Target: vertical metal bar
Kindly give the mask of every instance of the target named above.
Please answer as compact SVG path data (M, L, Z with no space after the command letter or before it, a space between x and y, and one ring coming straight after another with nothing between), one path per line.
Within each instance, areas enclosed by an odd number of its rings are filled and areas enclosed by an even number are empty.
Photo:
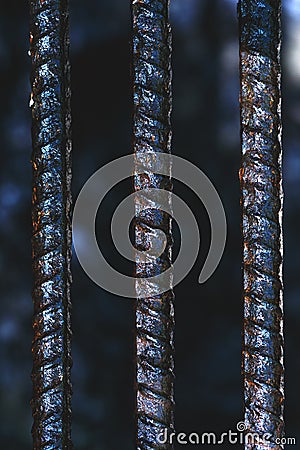
M132 0L133 40L133 79L134 101L134 151L136 155L146 152L171 152L171 127L170 123L171 103L171 32L169 22L169 0ZM148 297L137 299L136 313L137 401L137 449L172 448L168 443L160 444L157 440L158 434L166 429L168 433L173 432L173 411L174 407L173 394L173 329L174 325L173 294L172 290L160 295L155 295L155 286L142 293ZM141 277L158 275L170 267L172 238L171 231L171 220L169 215L154 208L139 215L135 222L135 243L137 249L143 251L149 248L151 238L158 229L163 231L168 239L164 253L152 263L144 263L136 258L136 276ZM150 188L172 190L171 178L152 173L150 167L145 174L134 176L134 191Z
M271 447L263 443L257 444L246 442L245 449L283 448L274 441L283 435L283 327L282 282L282 180L281 117L280 54L281 32L280 24L281 8L281 0L239 0L241 94L240 95L241 113L242 163L240 173L242 193L244 280L244 343L243 362L245 413L246 432L257 433L262 441L264 433L268 433Z
M33 392L32 407L34 421L32 431L34 449L72 449L70 433L71 423L71 395L70 372L71 363L70 348L70 292L71 274L70 270L71 242L70 214L71 202L70 186L71 176L70 156L71 150L70 130L69 31L68 0L30 0L30 51L32 62L32 72L31 76L32 90L30 105L32 109L33 177L32 215L33 231L32 245L33 257L33 291L34 313L33 325L34 335L32 351L33 355Z

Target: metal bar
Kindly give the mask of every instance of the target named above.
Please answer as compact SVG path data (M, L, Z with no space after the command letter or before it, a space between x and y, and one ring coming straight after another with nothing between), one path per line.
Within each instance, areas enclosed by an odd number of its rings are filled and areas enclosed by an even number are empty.
M32 243L33 259L33 291L34 313L33 324L34 336L32 349L33 355L33 369L32 373L33 387L32 409L34 421L32 429L33 449L71 449L72 445L70 436L71 420L71 394L70 371L71 364L70 347L70 292L71 274L70 269L71 247L71 236L70 217L71 199L70 188L71 174L70 155L71 151L70 128L69 34L68 0L31 0L30 5L30 51L32 63L32 72L31 76L32 90L30 105L32 109L33 179L32 213L33 233Z
M243 362L246 433L257 433L262 441L264 433L269 433L271 445L252 443L246 439L245 449L283 448L274 441L282 437L284 425L283 420L283 323L282 272L282 180L281 115L280 54L281 32L280 24L281 10L281 0L240 0L239 4L241 89L240 93L241 113L242 161L240 175L242 193L244 281L244 341Z
M171 104L171 31L169 23L169 0L132 0L133 42L133 80L134 102L134 151L137 156L146 152L169 153L171 149L171 126L170 122ZM173 330L174 326L173 293L172 289L160 295L155 295L155 286L142 294L147 298L137 298L136 313L137 405L137 449L170 449L172 445L159 443L157 437L164 429L169 433L174 432L173 415L174 406L173 395ZM141 277L158 275L170 267L172 238L171 231L171 219L167 214L154 208L140 213L135 222L135 245L140 252L149 249L151 239L157 230L163 230L167 239L167 245L162 255L154 261L146 263L136 257L136 276ZM170 177L161 176L151 172L150 166L144 175L134 175L134 191L152 188L172 190ZM141 206L136 205L136 212Z

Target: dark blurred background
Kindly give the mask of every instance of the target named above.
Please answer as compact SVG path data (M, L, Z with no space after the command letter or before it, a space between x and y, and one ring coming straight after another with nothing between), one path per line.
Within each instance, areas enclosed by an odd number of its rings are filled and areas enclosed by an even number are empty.
M238 38L236 0L171 0L171 18L173 29L173 153L187 158L203 170L215 184L225 207L228 223L228 241L222 262L212 278L202 286L196 280L206 255L209 243L209 223L203 207L187 188L175 182L175 192L189 204L197 217L201 231L202 245L198 262L190 274L176 289L176 426L178 431L193 432L213 431L219 433L235 428L238 421L242 420L241 339L242 318L239 186L238 175L240 160L239 137L239 109ZM0 322L0 394L1 398L0 449L27 450L31 448L31 379L31 249L30 242L31 164L30 110L28 106L30 94L28 44L28 4L24 1L11 0L2 5L0 21L0 77L1 85L0 128L1 163L0 168L0 263L1 285ZM73 300L73 437L76 450L134 450L134 399L133 394L134 302L112 296L96 286L83 272L74 255L72 296ZM115 158L131 152L130 29L130 0L71 0L71 39L73 131L73 194L75 199L86 180L96 169ZM300 428L298 420L300 360L299 356L300 314L299 240L300 213L300 0L284 0L283 5L283 73L284 175L285 203L284 226L285 259L286 413L286 435L300 438ZM97 221L109 224L109 218L120 199L130 192L130 184L113 189L100 210ZM103 250L117 268L118 258L106 233L102 239Z

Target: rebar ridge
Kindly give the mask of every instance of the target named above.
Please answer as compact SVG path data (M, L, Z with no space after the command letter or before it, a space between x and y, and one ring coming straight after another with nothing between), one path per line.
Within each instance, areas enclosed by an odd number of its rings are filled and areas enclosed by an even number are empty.
M242 162L240 173L242 194L244 273L244 341L243 362L246 433L257 433L261 442L246 441L245 448L258 450L284 448L279 443L284 431L283 414L283 330L282 267L282 171L281 126L280 45L281 39L280 28L281 2L277 0L239 0L241 93L240 91L241 114ZM263 436L268 433L269 444L263 442Z
M171 104L171 31L168 18L169 0L132 0L133 35L133 80L134 102L134 151L137 156L146 152L169 153L171 148L171 126L170 122ZM136 314L137 400L137 449L172 449L171 443L160 443L157 436L166 429L168 433L174 431L173 416L174 403L173 396L173 332L174 324L173 293L171 289L163 294L155 295L155 285L145 287L147 298L137 298ZM158 275L170 267L172 238L171 229L171 220L168 214L154 208L142 211L142 204L136 204L135 235L135 247L141 251L149 250L151 237L155 236L156 230L161 230L165 233L167 244L161 257L148 262L136 257L136 276L141 277ZM152 173L150 168L143 174L134 176L134 191L153 188L172 191L172 184L170 178Z
M33 355L33 393L32 406L34 423L32 429L34 450L71 449L71 395L70 372L71 365L70 346L70 292L71 274L70 269L71 247L71 232L70 219L71 197L70 191L71 173L70 156L71 150L70 127L70 88L68 0L31 0L30 5L30 53L32 61L32 71L31 75L32 91L30 105L32 109L33 177L32 215L33 229L32 247L33 255L33 292L34 312L33 325L34 335L32 351Z

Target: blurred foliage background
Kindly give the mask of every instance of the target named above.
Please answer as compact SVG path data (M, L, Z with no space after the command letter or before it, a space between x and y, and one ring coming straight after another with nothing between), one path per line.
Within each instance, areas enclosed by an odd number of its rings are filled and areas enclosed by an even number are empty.
M199 260L189 276L176 289L176 423L178 431L193 432L213 431L219 433L235 428L238 421L242 420L241 331L242 324L240 219L238 171L240 162L239 135L239 110L238 35L236 0L171 0L171 19L173 30L173 153L185 157L200 167L214 183L223 201L228 221L228 240L224 256L218 270L205 285L197 285L197 278L209 246L209 223L203 207L188 189L175 182L175 192L189 204L197 217L201 231L202 245ZM0 78L1 84L0 133L1 158L0 173L0 262L1 292L0 315L0 447L12 450L31 449L31 379L31 247L30 243L31 165L30 111L28 106L30 93L30 61L28 55L28 5L26 1L12 0L2 5L0 21ZM73 300L73 437L76 450L130 450L134 448L134 302L114 297L94 285L83 272L74 255L72 296ZM70 4L71 14L71 39L73 131L73 194L75 198L86 180L100 166L131 151L130 28L130 2L122 0L72 0ZM285 205L284 222L285 265L286 407L286 435L300 438L298 417L300 361L299 355L300 315L299 239L300 207L300 0L283 0L283 128ZM98 227L108 226L112 212L121 199L130 192L130 182L112 190L99 211ZM114 250L107 229L101 236L98 228L98 235L104 252L115 267L120 267L120 259ZM179 244L176 238L175 254Z

